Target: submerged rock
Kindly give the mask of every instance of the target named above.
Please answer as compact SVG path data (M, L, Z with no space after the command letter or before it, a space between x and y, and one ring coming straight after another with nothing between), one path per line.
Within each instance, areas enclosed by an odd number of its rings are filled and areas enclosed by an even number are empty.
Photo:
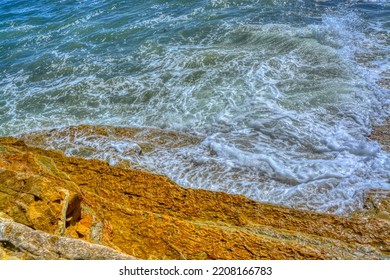
M370 134L370 139L374 140L381 144L382 148L387 151L390 152L390 119L383 123L384 124L374 126L373 129L371 136Z
M386 215L379 215L370 209L345 217L292 209L280 206L256 202L240 195L230 195L225 193L182 188L166 177L138 170L113 167L103 161L64 156L62 152L45 150L28 146L18 138L0 138L0 211L5 218L23 224L33 232L42 231L58 238L70 238L103 245L140 259L390 259L390 221ZM2 245L3 249L21 248L22 241L13 238L13 247ZM388 205L389 197L384 195L381 199L381 205ZM43 253L42 258L55 258L55 254ZM12 224L2 221L2 232ZM81 254L78 258L90 258L89 254ZM39 246L54 246L46 241ZM372 203L379 203L373 198Z
M111 165L126 168L130 168L130 162L139 156L163 149L165 150L194 145L200 143L203 139L197 136L153 128L120 127L106 126L96 126L80 125L42 131L30 132L19 136L26 144L48 149L60 150L65 152L69 155L78 157L99 159L107 162Z

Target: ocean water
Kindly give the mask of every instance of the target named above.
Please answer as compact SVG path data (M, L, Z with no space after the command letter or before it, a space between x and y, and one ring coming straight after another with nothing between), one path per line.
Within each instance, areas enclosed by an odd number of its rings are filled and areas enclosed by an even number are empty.
M165 174L185 187L203 188L241 194L257 200L317 211L344 214L362 207L364 192L369 189L390 189L390 156L376 142L368 139L373 125L383 122L390 114L389 84L390 68L390 1L282 0L163 0L123 1L118 0L52 1L0 0L0 136L15 135L44 129L83 124L134 127L154 127L197 135L203 139L200 144L178 148L162 149L139 156L120 155L154 172ZM120 154L124 141L110 144L119 147L116 151ZM99 145L80 138L84 145Z

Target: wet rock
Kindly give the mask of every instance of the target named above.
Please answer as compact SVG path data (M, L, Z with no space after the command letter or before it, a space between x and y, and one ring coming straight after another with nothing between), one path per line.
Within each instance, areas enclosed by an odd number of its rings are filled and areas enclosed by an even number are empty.
M370 136L369 135L370 139L374 140L381 144L382 148L385 150L390 152L390 120L387 120L386 122L380 125L377 125L373 127L373 130Z
M360 211L365 214L369 213L369 215L384 219L390 220L390 190L373 189L371 190L367 190L364 195L364 211Z
M130 158L133 156L138 156L144 153L149 153L158 149L169 149L197 144L204 139L193 135L158 129L129 127L95 126L79 125L81 126L72 126L59 129L54 129L47 131L38 131L20 135L21 143L24 141L28 144L48 149L53 149L67 151L73 156L80 156L86 158L92 157L107 161L107 154L109 154L114 165L122 163L123 159Z

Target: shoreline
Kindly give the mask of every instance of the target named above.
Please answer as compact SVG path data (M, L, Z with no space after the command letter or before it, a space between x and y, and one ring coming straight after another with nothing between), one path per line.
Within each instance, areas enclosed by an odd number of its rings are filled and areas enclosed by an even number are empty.
M205 190L182 188L164 176L129 168L113 167L102 161L63 156L63 152L47 150L26 145L22 140L9 137L0 139L0 225L0 237L9 241L0 244L0 258L5 259L54 259L55 254L39 254L26 246L21 246L6 233L13 230L9 223L22 224L37 232L84 241L105 246L131 257L143 259L390 259L390 191L366 191L365 209L346 217L289 208L272 204L256 202L243 196ZM90 254L90 259L97 259L96 255Z

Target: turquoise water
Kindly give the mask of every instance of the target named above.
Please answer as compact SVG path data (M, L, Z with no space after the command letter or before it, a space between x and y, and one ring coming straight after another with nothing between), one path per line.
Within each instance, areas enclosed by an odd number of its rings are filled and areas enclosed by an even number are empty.
M0 0L0 135L16 135L31 131L81 124L156 127L198 135L206 139L197 146L178 149L160 150L131 160L156 172L165 174L185 187L204 188L242 194L254 199L325 212L344 213L361 208L364 191L371 188L390 189L390 157L376 142L367 140L373 124L382 123L390 113L388 88L390 47L390 1L280 1L276 0L130 1L103 0L99 1L16 1Z

